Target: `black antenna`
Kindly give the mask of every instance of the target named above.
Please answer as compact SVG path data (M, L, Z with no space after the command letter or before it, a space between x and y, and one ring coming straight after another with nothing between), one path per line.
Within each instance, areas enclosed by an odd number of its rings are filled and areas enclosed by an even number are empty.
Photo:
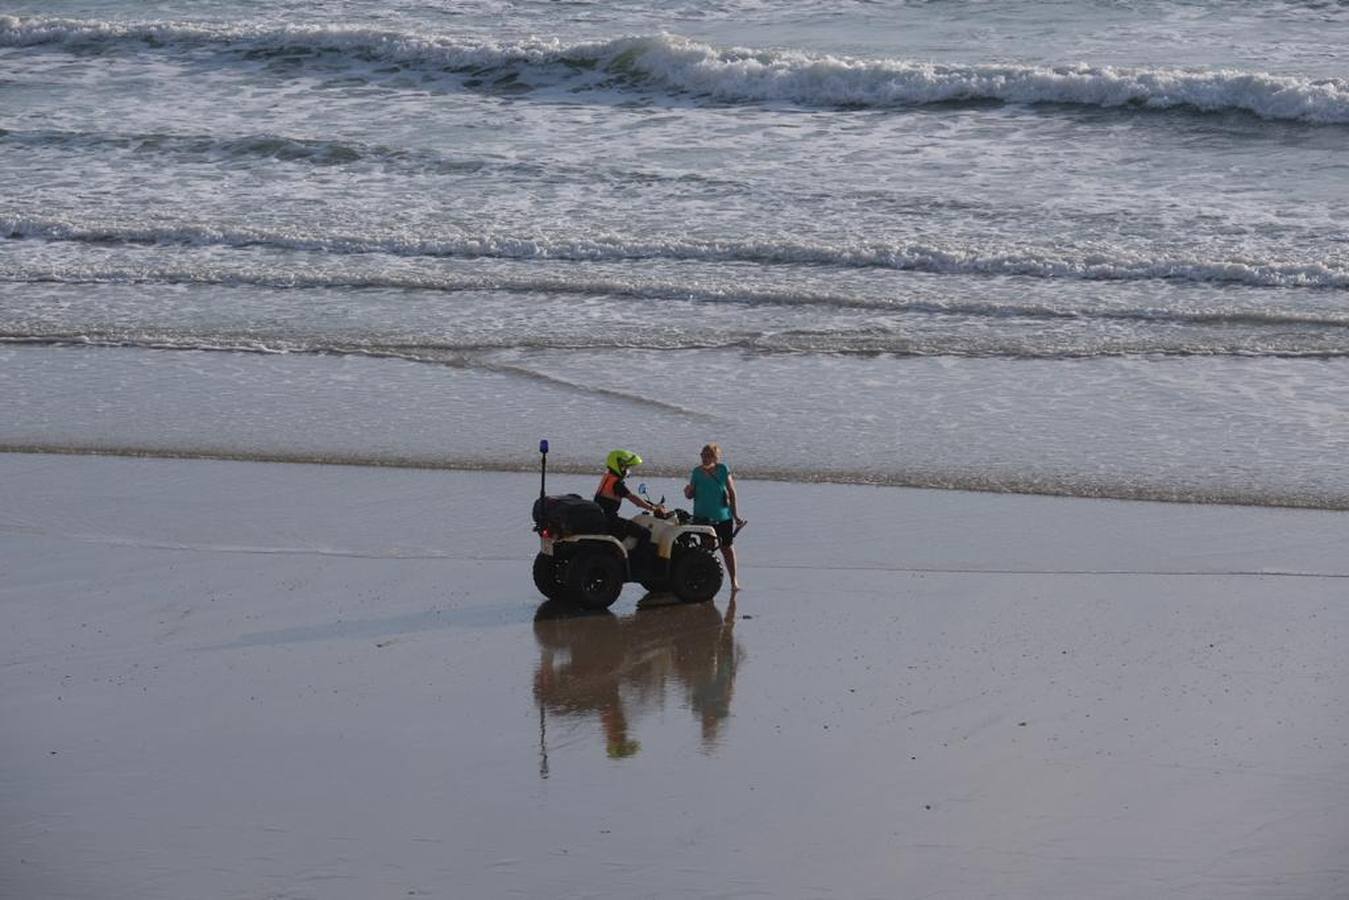
M540 499L544 498L546 494L546 465L547 455L549 451L549 443L545 438L539 441L539 451L541 455L541 470Z
M545 708L541 699L539 705L540 741L539 739L540 751L540 777L546 780L549 776L549 766L547 749L546 744L546 729Z

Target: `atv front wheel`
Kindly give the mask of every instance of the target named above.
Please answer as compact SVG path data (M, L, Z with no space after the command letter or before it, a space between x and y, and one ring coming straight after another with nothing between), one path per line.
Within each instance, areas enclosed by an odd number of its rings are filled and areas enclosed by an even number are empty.
M566 583L569 597L580 606L589 609L606 609L613 604L620 594L624 581L624 565L613 551L599 549L586 549L577 553L567 564Z
M551 600L561 599L565 595L566 587L558 578L559 571L555 558L549 554L540 553L535 556L532 573L535 586L544 596Z
M670 589L681 601L693 603L711 600L721 588L723 577L721 565L712 552L702 548L693 548L682 551L671 563L670 576Z

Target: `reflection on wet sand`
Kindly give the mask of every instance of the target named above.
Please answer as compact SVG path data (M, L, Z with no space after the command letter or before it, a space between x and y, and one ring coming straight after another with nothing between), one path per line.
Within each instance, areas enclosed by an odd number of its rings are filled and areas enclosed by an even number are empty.
M540 711L541 776L548 777L546 716L597 717L602 726L608 755L613 759L629 757L639 752L642 744L633 736L632 721L663 703L668 686L675 685L700 724L703 747L709 751L716 746L723 721L727 718L740 651L732 636L737 607L733 598L723 615L713 603L686 604L663 603L658 595L649 595L639 602L636 613L619 617L606 612L592 614L553 600L543 604L536 613L533 629L542 654L534 678L534 695Z

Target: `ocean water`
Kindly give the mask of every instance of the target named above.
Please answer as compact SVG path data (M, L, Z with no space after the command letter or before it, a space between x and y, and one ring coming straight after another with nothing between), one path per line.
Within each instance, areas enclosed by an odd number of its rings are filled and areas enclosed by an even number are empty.
M554 468L588 472L616 445L640 451L652 480L688 471L702 442L718 439L740 475L1123 497L1349 508L1349 4L1186 0L843 2L507 2L66 2L49 0L0 6L0 393L0 448L529 469L549 437Z

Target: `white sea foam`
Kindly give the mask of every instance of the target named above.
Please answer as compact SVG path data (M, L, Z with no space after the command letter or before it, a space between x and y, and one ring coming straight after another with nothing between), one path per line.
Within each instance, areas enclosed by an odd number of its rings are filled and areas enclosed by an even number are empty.
M342 25L273 27L247 24L225 25L166 22L124 23L0 15L0 47L76 46L139 51L157 46L212 47L255 55L302 50L341 53L357 64L374 62L481 75L525 74L534 87L577 81L614 86L621 83L707 97L723 102L787 102L813 106L898 107L937 103L982 101L1160 109L1186 108L1207 112L1244 111L1266 119L1349 125L1349 82L1342 78L1319 79L1230 69L1134 68L1085 65L949 65L902 59L863 59L786 50L720 48L670 35L624 37L607 41L565 43L557 40L483 41L423 32L401 32Z
M0 236L79 242L272 248L338 254L384 254L413 257L536 259L579 261L642 260L676 260L834 266L844 268L875 268L957 275L989 275L1109 281L1169 280L1274 287L1349 288L1349 265L1244 259L1153 258L1121 251L1114 257L1095 251L1089 256L1072 256L1055 249L944 246L912 243L900 245L860 241L829 243L783 239L714 240L685 236L641 237L610 234L585 237L484 233L425 237L403 233L372 235L297 227L287 230L181 222L155 223L116 220L80 222L0 213Z
M322 166L374 165L392 172L435 175L502 175L514 178L610 178L621 182L697 184L730 188L741 187L741 183L729 178L687 173L672 175L648 169L602 165L593 161L568 165L549 160L506 159L350 140L301 137L266 132L225 135L163 131L126 132L113 130L0 129L0 146L21 147L36 154L54 150L80 155L122 151L140 156L152 154L193 162L238 159L251 159Z
M133 266L30 267L0 264L0 282L63 285L129 284L245 286L287 291L335 289L412 291L438 293L542 294L753 306L818 307L827 310L863 310L965 318L1129 321L1199 325L1297 326L1349 328L1349 310L1227 307L1194 309L1172 306L1072 305L1000 300L913 299L896 292L881 294L832 292L805 288L753 288L736 282L692 284L632 274L624 277L591 277L575 274L481 274L446 272L419 274L298 271L290 269L236 268L208 265L195 267Z
M95 329L13 332L0 327L0 345L102 347L170 351L217 352L276 355L352 356L507 372L508 368L489 359L491 354L518 351L612 352L617 351L735 351L756 356L897 357L998 358L1032 360L1079 360L1146 356L1152 358L1223 357L1331 360L1349 358L1349 343L1313 348L1280 345L1252 346L1247 339L1173 339L1162 341L1139 336L1122 340L1085 339L1074 342L1058 342L1003 335L948 336L858 331L786 331L768 334L618 332L597 336L560 335L442 338L436 340L400 342L379 337L346 341L331 337L297 337L183 329L166 332L125 329Z

